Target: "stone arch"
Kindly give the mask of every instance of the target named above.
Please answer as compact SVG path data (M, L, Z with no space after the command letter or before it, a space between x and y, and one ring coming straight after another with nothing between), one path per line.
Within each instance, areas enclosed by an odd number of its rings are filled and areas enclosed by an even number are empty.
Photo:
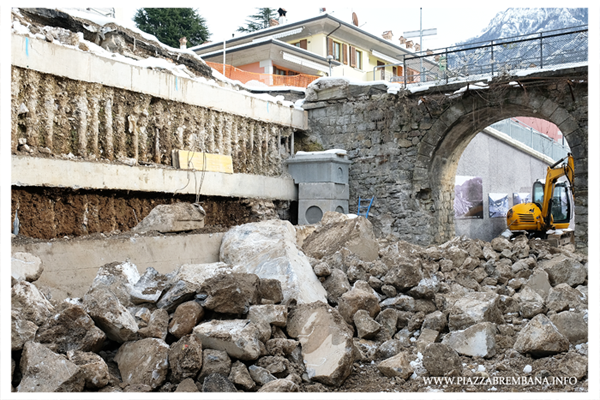
M445 109L422 140L419 146L416 167L422 170L420 188L425 186L424 178L430 186L436 210L436 223L432 225L432 235L435 242L439 243L450 239L454 234L453 200L454 196L454 179L459 160L464 150L473 137L486 127L500 120L517 116L526 116L544 119L556 124L564 135L571 148L575 162L575 198L577 227L576 234L577 248L587 249L587 112L584 120L573 112L578 106L576 101L568 105L560 104L549 90L526 90L518 87L511 90L501 103L496 103L484 94L467 94ZM420 179L416 175L415 184ZM575 99L571 88L571 97ZM587 100L587 92L583 96Z

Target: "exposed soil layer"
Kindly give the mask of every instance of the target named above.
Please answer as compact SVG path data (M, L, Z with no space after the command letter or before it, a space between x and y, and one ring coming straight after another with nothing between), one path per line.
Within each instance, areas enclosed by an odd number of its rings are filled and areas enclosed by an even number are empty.
M66 236L75 237L97 233L120 232L127 232L148 215L153 208L159 205L180 202L195 202L195 195L175 195L163 193L153 193L126 191L97 191L65 189L66 188L13 187L11 195L11 232L16 214L18 209L19 235L39 239L52 239ZM290 219L290 201L267 201L209 196L200 196L199 200L206 212L205 227L203 231L225 230L232 226L261 220L267 213L274 214L283 219ZM257 207L257 203L269 205L267 207Z

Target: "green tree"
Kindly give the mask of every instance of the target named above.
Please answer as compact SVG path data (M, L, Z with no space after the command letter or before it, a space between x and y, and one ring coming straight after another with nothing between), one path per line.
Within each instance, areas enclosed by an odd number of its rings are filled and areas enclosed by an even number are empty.
M257 8L258 12L257 14L249 16L249 19L246 20L246 26L240 26L236 31L245 33L252 32L267 28L270 26L270 19L277 19L279 15L276 9L272 8L264 7L266 8Z
M189 8L141 8L137 10L133 19L139 29L147 33L154 35L159 41L172 47L179 48L180 44L179 39L183 37L187 38L187 47L201 44L207 40L211 35L207 28L205 19L200 16L195 9Z

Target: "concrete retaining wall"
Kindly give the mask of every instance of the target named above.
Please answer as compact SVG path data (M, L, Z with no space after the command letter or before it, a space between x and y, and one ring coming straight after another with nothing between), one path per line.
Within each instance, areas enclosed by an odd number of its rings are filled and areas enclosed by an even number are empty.
M139 272L143 273L149 266L161 273L168 273L183 264L190 263L194 264L219 262L219 250L224 233L167 236L133 236L129 238L111 237L80 240L57 240L46 242L39 242L12 246L12 252L28 252L42 259L44 270L37 283L50 288L53 298L60 300L69 297L81 297L86 293L97 273L98 268L106 263L129 260L138 267Z

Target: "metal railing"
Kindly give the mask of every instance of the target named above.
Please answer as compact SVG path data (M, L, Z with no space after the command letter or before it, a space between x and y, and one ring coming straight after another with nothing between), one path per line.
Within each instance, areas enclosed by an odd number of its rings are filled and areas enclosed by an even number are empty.
M558 160L566 156L570 151L570 149L566 142L563 144L555 141L548 136L530 127L525 125L519 121L512 118L508 118L491 125L491 127L510 136L512 138L549 157L554 160Z
M425 55L407 55L400 66L404 66L405 75L401 81L406 85L413 83L417 84L448 83L477 75L490 76L496 76L510 73L517 70L540 68L575 63L588 62L588 29L586 25L569 28L480 42L472 43L434 50ZM422 73L412 74L407 73L410 69L418 71L423 64ZM421 59L428 62L421 63Z

